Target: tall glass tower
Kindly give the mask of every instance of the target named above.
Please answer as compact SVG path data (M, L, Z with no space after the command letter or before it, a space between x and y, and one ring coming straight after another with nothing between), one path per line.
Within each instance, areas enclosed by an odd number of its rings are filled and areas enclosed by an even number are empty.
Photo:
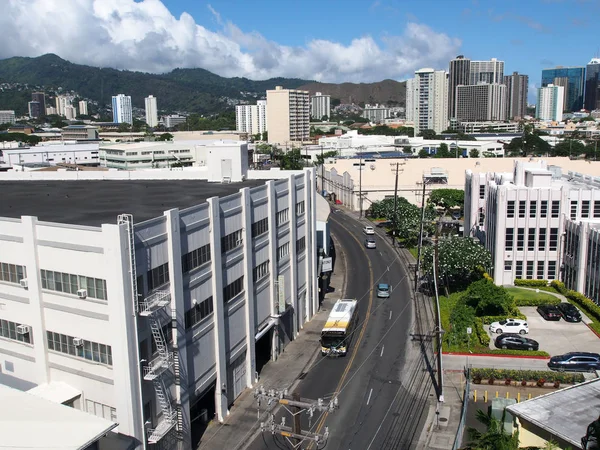
M554 85L562 85L560 80L555 81L556 79L563 78L568 78L568 86L566 90L567 97L565 103L567 113L568 112L578 111L582 109L584 105L584 96L585 67L558 67L551 69L542 69L542 87L546 87L551 84Z
M585 100L584 105L586 110L591 111L600 109L600 58L593 58L587 65L586 70L585 93Z

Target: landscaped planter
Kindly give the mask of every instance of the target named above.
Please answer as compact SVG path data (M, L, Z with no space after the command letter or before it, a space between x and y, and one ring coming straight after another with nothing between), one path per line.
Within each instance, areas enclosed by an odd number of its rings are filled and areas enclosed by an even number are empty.
M471 381L475 384L495 386L527 387L556 388L563 386L576 384L584 381L584 375L575 373L575 374L545 371L511 370L500 369L472 368L470 372Z
M549 381L533 381L521 380L523 381L515 380L510 380L508 383L507 380L485 379L472 379L472 382L477 385L488 386L522 387L527 387L548 388L557 389L562 387L566 387L578 383L564 383Z

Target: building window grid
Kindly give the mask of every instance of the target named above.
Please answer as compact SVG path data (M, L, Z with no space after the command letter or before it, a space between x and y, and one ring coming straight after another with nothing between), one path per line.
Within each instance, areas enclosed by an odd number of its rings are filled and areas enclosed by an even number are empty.
M516 261L515 276L515 278L520 279L522 278L523 272L523 261Z
M485 185L480 185L479 188L479 197L480 199L484 199L485 197Z
M553 200L551 206L551 217L554 218L558 218L560 214L560 201L558 200Z
M584 218L589 218L590 214L590 201L588 200L583 200L581 206L581 217Z
M86 290L86 297L102 300L107 300L107 294L106 281L102 279L98 279L84 276L64 273L40 269L42 289L76 295L78 290Z
M504 263L504 270L507 271L511 271L512 269L512 260L505 260Z
M277 252L277 260L278 262L283 258L290 254L290 244L291 243L287 242L278 247Z
M545 261L542 260L537 262L537 279L540 280L544 279L545 265Z
M518 228L517 231L517 242L516 249L517 251L524 250L524 241L525 229L523 228Z
M549 250L551 251L555 251L557 250L558 240L558 228L551 228L550 231L549 246Z
M514 228L508 228L506 229L505 240L505 250L509 251L513 250L514 242Z
M289 221L289 207L277 212L276 220L277 226L283 225Z
M151 291L169 282L170 278L168 266L168 262L157 267L152 269L147 272L147 277L148 291Z
M211 295L210 297L197 304L185 313L185 324L186 330L191 329L195 325L200 322L205 318L210 316L213 312L213 298Z
M526 201L522 200L520 201L519 202L519 218L525 218L526 214Z
M507 218L514 218L515 216L515 201L513 200L509 200L507 203Z
M240 229L221 238L221 248L223 254L238 247L243 244L243 230Z
M542 250L542 251L546 249L546 236L547 238L546 228L541 228L539 229L538 240L538 250Z
M253 279L254 283L264 278L269 275L270 271L269 268L270 264L270 260L268 260L264 262L257 265L253 270Z
M528 250L535 250L536 236L536 228L529 228L528 231L528 239L527 244Z
M301 215L305 213L305 201L301 201L296 204L296 215Z
M194 269L203 265L211 260L211 249L210 244L207 244L186 254L182 256L182 271L186 273Z
M526 270L526 278L529 279L533 279L534 265L534 261L527 261Z
M253 223L251 227L251 234L252 238L255 238L268 232L269 229L268 218L263 218Z
M556 279L556 268L557 262L555 261L548 261L548 273L547 278L550 280Z
M48 349L102 364L112 366L112 353L111 346L97 343L83 339L83 344L79 346L75 346L74 337L50 331L47 331Z
M19 284L21 280L27 278L25 266L17 265L16 264L0 263L0 281L11 283Z
M241 277L235 280L223 288L223 300L225 303L234 298L244 290L243 281L245 276L241 276Z
M541 200L540 203L540 216L541 218L545 218L547 217L548 209L548 201L546 200Z
M531 218L535 218L537 215L537 201L530 201L529 216Z
M23 334L18 334L17 329L21 324L1 319L0 318L0 337L28 344L33 344L32 332L30 332Z
M595 199L593 206L593 217L596 218L600 218L600 201L596 200Z
M572 200L570 206L570 216L571 220L575 220L577 217L577 202L576 200Z
M304 237L302 237L296 241L296 253L299 254L305 250L306 246L306 238Z
M107 405L87 399L86 400L86 412L113 422L117 421L116 409Z

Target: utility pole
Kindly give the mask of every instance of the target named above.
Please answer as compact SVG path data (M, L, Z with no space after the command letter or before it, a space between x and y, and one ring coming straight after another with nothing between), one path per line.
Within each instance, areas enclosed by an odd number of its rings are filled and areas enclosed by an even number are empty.
M441 322L439 298L437 278L439 273L439 236L441 232L442 225L443 225L441 220L442 216L438 217L436 225L435 239L433 269L434 286L436 303L436 327L435 331L437 344L437 366L438 398L439 403L444 401L443 390L443 378L442 355L442 337L443 331L441 327Z
M309 426L312 426L311 422L315 412L334 412L339 406L337 397L333 397L327 404L322 398L315 400L301 398L298 393L293 393L292 396L288 395L287 389L282 391L271 389L267 391L262 386L256 389L254 395L258 402L259 412L260 417L260 407L261 401L265 401L268 408L276 403L283 406L293 418L293 427L286 426L286 418L282 416L281 423L275 423L275 419L273 414L270 415L266 422L261 422L261 432L271 432L272 435L278 434L286 439L293 449L300 449L303 443L307 441L315 444L321 448L326 443L329 436L329 431L327 426L323 434L314 433L308 430L302 430L301 417L302 413L306 413L309 418Z
M397 162L390 165L395 166L395 179L394 202L393 224L392 237L392 246L395 247L395 236L397 225L396 217L397 213L397 197L398 187L399 169L400 163Z
M417 261L415 273L415 291L418 291L418 286L420 270L423 238L425 217L425 207L426 185L426 179L424 175L422 179L423 189L422 191L421 214L420 230L419 239L417 257Z
M325 187L324 168L323 148L322 144L321 146L320 144L321 156L321 185L322 189L321 190L321 195L326 190Z
M362 148L361 146L361 150L359 153L359 212L359 218L362 218L363 211L362 204Z

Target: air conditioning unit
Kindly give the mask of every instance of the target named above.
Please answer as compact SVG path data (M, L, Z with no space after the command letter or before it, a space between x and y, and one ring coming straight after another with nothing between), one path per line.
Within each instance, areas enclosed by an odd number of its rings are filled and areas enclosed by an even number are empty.
M16 329L17 334L21 335L28 334L30 331L30 327L27 325L18 325Z
M26 288L28 288L28 281L25 277L24 279L21 279L20 282L21 287Z
M77 347L79 347L83 346L84 342L85 341L81 338L73 338L73 345Z
M79 289L78 291L77 289L77 294L79 298L84 299L87 297L87 290L83 289Z

